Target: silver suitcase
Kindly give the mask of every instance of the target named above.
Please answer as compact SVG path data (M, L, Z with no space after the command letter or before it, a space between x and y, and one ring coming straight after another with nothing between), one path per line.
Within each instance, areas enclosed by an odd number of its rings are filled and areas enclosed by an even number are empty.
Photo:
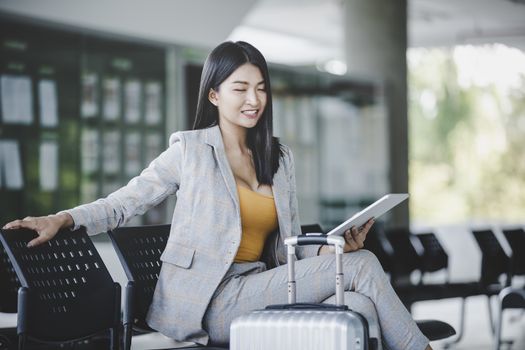
M342 258L344 243L344 238L339 236L311 235L289 237L285 241L288 251L288 304L268 306L265 310L258 310L238 317L233 320L230 330L230 350L358 350L365 350L378 349L378 338L370 339L367 320L360 314L349 310L344 303L344 289L342 265ZM310 304L296 303L295 270L294 271L295 245L328 244L335 246L336 256L336 305L322 304Z

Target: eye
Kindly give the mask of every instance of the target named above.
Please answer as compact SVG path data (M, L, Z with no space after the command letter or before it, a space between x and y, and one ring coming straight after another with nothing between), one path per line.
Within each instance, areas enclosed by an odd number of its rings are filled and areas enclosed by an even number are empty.
M258 91L266 92L266 89L264 88L259 88Z
M234 89L234 91L236 91L243 92L247 90L243 89Z

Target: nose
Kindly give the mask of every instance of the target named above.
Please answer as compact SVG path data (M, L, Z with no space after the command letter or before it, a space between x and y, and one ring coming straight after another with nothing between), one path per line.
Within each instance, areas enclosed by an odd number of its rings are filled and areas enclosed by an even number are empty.
M257 105L259 100L258 96L255 90L251 89L248 89L246 96L246 103L250 104L251 105Z

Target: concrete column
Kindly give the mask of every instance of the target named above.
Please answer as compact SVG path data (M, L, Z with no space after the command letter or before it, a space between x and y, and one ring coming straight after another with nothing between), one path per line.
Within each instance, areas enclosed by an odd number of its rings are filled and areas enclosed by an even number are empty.
M390 188L392 192L408 192L408 144L407 77L406 53L407 45L407 0L345 0L344 6L345 20L345 52L349 75L373 79L384 84L385 96L389 125L389 144L390 174ZM401 208L396 208L392 224L396 226L405 226L409 224L408 203Z

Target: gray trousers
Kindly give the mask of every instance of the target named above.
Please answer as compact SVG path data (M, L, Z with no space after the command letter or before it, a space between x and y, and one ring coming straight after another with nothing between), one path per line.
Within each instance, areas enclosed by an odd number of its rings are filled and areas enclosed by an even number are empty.
M375 255L365 249L343 254L343 264L345 283L345 302L352 309L363 314L371 324L373 330L373 322L378 322L384 346L390 350L405 349L424 350L430 341L420 331L407 310L397 296ZM272 304L287 304L287 266L281 266L267 271L264 263L254 262L255 263L233 264L216 291L203 319L203 328L209 332L211 343L225 343L229 341L229 325L235 317ZM295 266L296 274L297 302L319 303L325 301L332 302L335 289L335 255L328 254L297 261Z

